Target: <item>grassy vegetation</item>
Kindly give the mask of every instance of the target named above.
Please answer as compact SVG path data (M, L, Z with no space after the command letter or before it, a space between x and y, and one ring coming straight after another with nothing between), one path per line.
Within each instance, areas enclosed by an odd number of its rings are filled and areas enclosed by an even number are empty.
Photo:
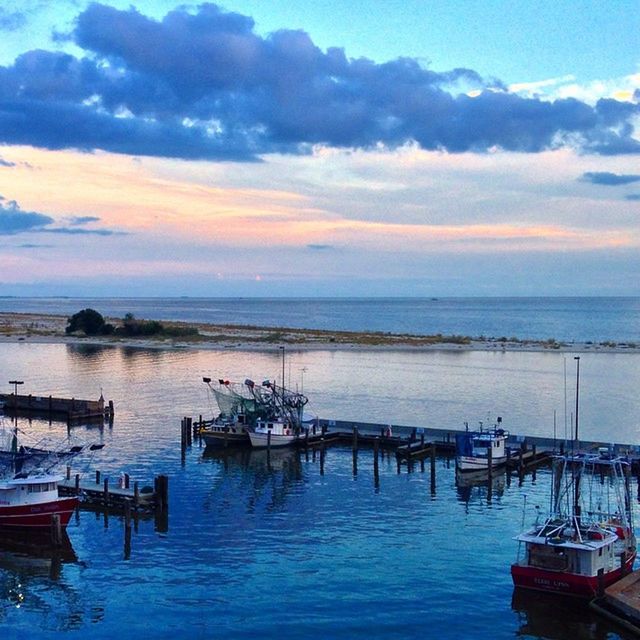
M466 346L477 343L504 349L511 346L550 349L571 348L571 344L564 343L552 338L541 340L522 339L514 336L489 337L482 335L476 337L454 334L417 335L404 333L335 331L319 329L303 329L283 327L268 327L253 325L189 323L137 319L131 314L127 314L123 319L103 318L82 310L80 320L90 320L86 327L78 325L78 316L73 326L74 331L69 331L71 318L42 314L22 314L0 313L0 335L11 336L96 336L102 341L114 340L145 341L232 346L248 345L265 346L288 344L294 346L350 345L368 347L423 347L443 345ZM637 343L617 343L610 340L597 343L586 342L585 347L593 350L612 348L636 349Z

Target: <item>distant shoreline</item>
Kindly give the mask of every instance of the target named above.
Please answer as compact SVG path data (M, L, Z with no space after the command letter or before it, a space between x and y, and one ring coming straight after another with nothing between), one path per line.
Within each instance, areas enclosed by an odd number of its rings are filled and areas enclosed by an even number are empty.
M557 342L553 340L541 341L516 338L481 338L465 336L423 336L382 332L356 332L239 325L160 321L167 326L198 329L198 335L187 338L148 337L128 338L109 336L66 335L67 316L49 314L0 312L0 344L22 342L40 344L62 344L119 346L152 349L232 350L243 351L271 351L281 346L300 351L407 351L416 352L439 351L540 352L573 353L640 353L640 345L632 343ZM108 321L119 322L116 318Z

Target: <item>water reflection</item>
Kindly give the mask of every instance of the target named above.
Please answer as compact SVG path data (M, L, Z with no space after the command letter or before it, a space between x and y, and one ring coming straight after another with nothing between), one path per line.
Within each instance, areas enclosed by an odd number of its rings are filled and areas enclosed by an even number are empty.
M494 497L502 497L505 491L507 474L503 468L501 471L495 471L493 476L490 481L486 470L473 471L461 473L457 469L455 480L458 500L468 506L471 503L481 503L485 502L490 503Z
M515 635L552 640L563 640L567 638L578 639L605 640L611 637L611 625L600 618L589 608L588 603L584 602L579 599L521 589L514 589L512 597L512 609L517 616L518 628ZM630 640L633 636L616 629L618 637Z
M300 451L293 449L274 449L270 451L263 449L258 450L249 448L229 448L225 450L205 449L202 460L218 464L223 472L215 480L206 500L212 501L216 495L229 489L229 482L234 487L235 499L246 506L247 512L251 513L262 506L268 510L279 510L285 505L287 497L303 479L301 456Z
M13 610L23 608L31 611L36 610L54 619L56 630L66 630L82 626L84 615L81 594L63 579L64 565L78 563L78 559L66 531L62 533L61 544L57 546L52 545L49 532L39 532L21 531L17 532L3 531L0 534L0 599L4 602L4 606L0 607L0 621L10 619Z

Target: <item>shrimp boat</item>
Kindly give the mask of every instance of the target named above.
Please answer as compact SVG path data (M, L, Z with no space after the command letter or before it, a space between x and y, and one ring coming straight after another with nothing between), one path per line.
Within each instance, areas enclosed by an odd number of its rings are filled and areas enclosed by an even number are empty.
M56 473L52 470L62 461L78 455L85 447L79 446L51 449L21 445L18 440L18 428L7 430L2 423L0 430L0 529L35 529L52 526L54 516L58 516L62 527L66 527L78 503L78 497L59 497L58 484L64 477ZM101 449L103 445L90 445L92 450Z
M518 559L511 567L512 580L516 587L590 598L631 571L636 557L636 540L633 527L632 500L630 494L630 464L628 460L613 456L607 448L601 448L597 454L586 454L557 456L553 463L553 477L549 515L515 538L519 544Z
M481 422L479 431L466 431L456 435L456 467L459 472L487 471L490 463L492 469L504 466L507 461L506 443L510 433L500 427L503 418L498 417L496 425L491 429L484 429Z
M235 383L222 379L218 380L218 388L214 387L210 378L204 376L203 380L216 401L220 412L215 418L208 422L201 428L200 433L207 447L250 446L249 428L253 426L261 412L260 406L247 387L247 383Z
M303 422L303 409L309 400L303 394L286 389L268 380L264 381L261 386L255 385L250 380L246 382L255 398L265 411L265 415L257 420L254 427L248 431L252 447L283 447L292 446L305 435L305 428Z

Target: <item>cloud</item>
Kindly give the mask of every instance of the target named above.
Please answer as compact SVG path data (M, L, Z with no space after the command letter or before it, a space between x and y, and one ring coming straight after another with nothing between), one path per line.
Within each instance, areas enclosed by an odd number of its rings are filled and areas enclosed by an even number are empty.
M589 182L593 184L611 186L624 185L640 181L640 175L636 174L617 174L610 172L585 172L580 179L585 182Z
M327 244L308 244L305 246L309 249L319 251L330 250L335 248L331 245Z
M158 21L133 9L121 10L94 2L79 14L69 38L86 54L82 57L41 50L25 52L10 66L0 68L0 142L56 149L104 150L124 154L200 159L249 161L268 153L305 154L317 144L340 148L395 148L414 142L424 149L452 152L485 152L497 149L534 153L566 146L604 155L640 153L634 127L640 105L603 98L592 105L571 97L553 100L511 93L499 83L464 67L439 73L423 67L416 59L402 58L379 64L365 58L349 59L341 48L319 49L305 31L283 29L264 37L255 33L253 18L224 10L213 4L202 4L192 13L185 7L177 8Z
M47 233L73 235L97 235L102 236L129 235L125 232L106 229L86 229L75 226L67 227L50 227L56 221L51 217L42 213L23 211L15 200L7 200L0 195L0 235L13 235L26 232L39 233ZM99 218L90 216L72 217L70 225L80 225L90 222L98 221Z
M8 161L7 161L0 157L0 167L15 167L16 165L15 163Z
M23 27L27 21L25 14L18 11L9 11L1 7L0 8L0 31L15 31Z
M28 231L36 231L40 230L45 226L53 222L53 218L41 213L22 211L15 201L7 201L4 197L0 196L0 235L12 235Z
M37 229L37 231L41 232L61 234L72 235L97 235L102 236L125 235L129 235L125 232L106 229L85 229L74 227L49 227L47 228Z
M69 225L83 225L91 223L100 221L100 217L90 216L75 216L68 219Z
M625 199L629 201L640 201L640 194L629 194L625 196Z

